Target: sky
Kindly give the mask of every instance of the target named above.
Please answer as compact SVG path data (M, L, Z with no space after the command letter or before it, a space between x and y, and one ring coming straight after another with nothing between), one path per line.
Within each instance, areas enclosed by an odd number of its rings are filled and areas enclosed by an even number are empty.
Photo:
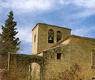
M72 34L75 35L88 37L93 38L95 38L95 0L0 0L0 33L2 32L1 27L1 25L4 25L4 21L8 18L8 15L10 11L13 11L14 15L14 21L18 22L17 23L17 30L19 33L18 32L17 37L19 37L21 42L21 50L20 48L19 53L26 54L32 54L32 30L34 26L38 23L44 23L59 26L68 28L72 29Z

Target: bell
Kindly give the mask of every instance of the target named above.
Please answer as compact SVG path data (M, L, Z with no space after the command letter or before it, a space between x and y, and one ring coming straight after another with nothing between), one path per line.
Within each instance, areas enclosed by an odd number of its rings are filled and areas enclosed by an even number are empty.
M50 40L52 40L51 36L49 39Z

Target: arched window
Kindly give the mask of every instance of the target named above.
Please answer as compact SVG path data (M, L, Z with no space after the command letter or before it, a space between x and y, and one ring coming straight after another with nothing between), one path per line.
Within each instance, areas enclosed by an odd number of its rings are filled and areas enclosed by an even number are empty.
M59 42L60 41L62 37L62 33L59 31L57 31L57 42Z
M48 43L53 43L54 41L54 32L51 28L48 32Z

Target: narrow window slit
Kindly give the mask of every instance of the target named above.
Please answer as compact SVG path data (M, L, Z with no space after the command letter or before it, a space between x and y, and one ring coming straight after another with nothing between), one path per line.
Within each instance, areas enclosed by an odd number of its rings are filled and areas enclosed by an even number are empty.
M61 59L61 53L57 53L57 59Z

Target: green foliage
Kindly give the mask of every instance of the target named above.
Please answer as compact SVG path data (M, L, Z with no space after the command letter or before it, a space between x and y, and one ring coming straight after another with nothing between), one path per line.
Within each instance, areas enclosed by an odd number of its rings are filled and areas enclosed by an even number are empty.
M2 46L0 51L3 53L9 53L7 52L15 53L19 50L20 46L19 48L20 43L19 38L17 38L15 37L18 32L15 30L18 29L14 27L18 24L14 21L13 22L14 17L13 19L13 13L11 10L8 16L8 18L5 22L5 26L2 25L2 32L1 36Z

